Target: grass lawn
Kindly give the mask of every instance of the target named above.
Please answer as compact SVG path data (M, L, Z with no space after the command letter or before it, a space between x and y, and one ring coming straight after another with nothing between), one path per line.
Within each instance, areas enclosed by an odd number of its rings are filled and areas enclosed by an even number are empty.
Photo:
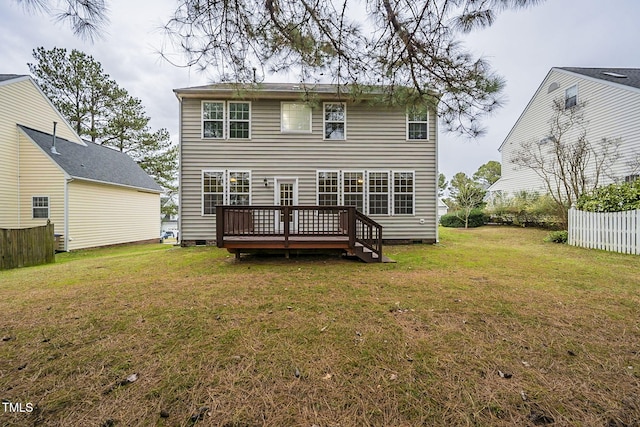
M308 427L383 426L639 426L640 414L640 258L543 242L545 231L504 227L485 227L472 230L442 229L439 245L389 246L384 250L397 264L367 264L333 257L243 258L239 263L225 251L210 247L180 248L158 244L58 254L56 264L0 272L0 396L5 402L0 410L0 425L89 426L304 426ZM35 406L32 412L6 413L8 403ZM135 373L138 379L127 383L126 378Z

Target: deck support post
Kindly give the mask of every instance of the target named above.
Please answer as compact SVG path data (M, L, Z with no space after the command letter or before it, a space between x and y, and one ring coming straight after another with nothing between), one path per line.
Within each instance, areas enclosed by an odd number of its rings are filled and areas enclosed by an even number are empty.
M216 247L220 248L224 247L224 232L225 228L224 221L224 211L223 206L216 206Z
M356 237L356 207L350 206L347 211L348 219L348 230L349 244L350 248L355 247Z
M291 211L289 206L285 206L283 207L284 225L284 244L285 248L289 248L290 226L290 219ZM288 254L287 257L288 259Z

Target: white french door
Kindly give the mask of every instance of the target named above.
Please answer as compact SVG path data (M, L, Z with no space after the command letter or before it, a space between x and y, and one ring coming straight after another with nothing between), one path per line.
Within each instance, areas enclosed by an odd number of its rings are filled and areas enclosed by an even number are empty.
M277 206L292 206L298 204L298 178L274 178L274 204ZM292 232L297 230L298 218L298 212L293 212L289 214L288 218L285 218L284 212L280 211L276 212L277 217L275 223L277 232L284 232L284 227L285 221L289 221L289 228Z

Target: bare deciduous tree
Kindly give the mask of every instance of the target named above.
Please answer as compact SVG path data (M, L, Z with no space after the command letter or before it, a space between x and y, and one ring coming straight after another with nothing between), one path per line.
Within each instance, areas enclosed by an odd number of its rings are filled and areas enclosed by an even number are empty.
M534 171L541 179L546 190L558 207L562 222L567 224L567 210L577 201L580 196L593 190L601 184L603 178L609 176L612 166L619 157L620 139L603 138L594 144L589 140L587 124L584 115L587 102L581 102L570 108L565 108L564 99L555 99L552 106L552 115L549 121L549 133L540 139L530 140L522 144L511 160L518 167Z

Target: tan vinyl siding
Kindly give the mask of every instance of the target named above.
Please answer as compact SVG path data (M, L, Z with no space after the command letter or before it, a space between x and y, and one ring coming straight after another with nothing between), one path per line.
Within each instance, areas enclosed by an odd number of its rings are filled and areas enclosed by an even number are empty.
M68 183L69 213L69 250L147 240L158 239L160 234L160 202L158 194L148 193L122 187L94 183L78 180Z
M316 170L415 171L415 214L398 216L376 215L370 216L383 225L385 239L435 240L437 215L436 200L436 129L432 113L429 125L430 141L406 140L406 115L404 110L347 103L346 114L346 128L347 140L324 140L322 102L313 109L311 134L289 134L280 132L280 100L252 100L251 140L213 140L201 139L201 98L183 100L181 111L182 136L181 143L181 238L185 240L213 240L215 236L215 216L202 216L202 170L250 170L252 182L252 204L274 204L274 177L298 177L299 205L313 205L317 204L316 181ZM263 179L268 178L269 186L265 188Z
M49 218L54 225L56 234L64 234L65 197L64 193L65 181L65 175L35 144L21 133L19 137L20 159L20 227L25 228L45 225L48 219L33 219L32 206L32 197L37 196L47 196L49 200Z
M502 178L492 189L512 193L522 190L539 190L543 188L543 181L534 171L520 168L514 165L511 160L520 149L522 143L531 140L537 141L549 135L549 120L552 115L551 102L558 97L564 99L566 89L576 84L578 85L578 102L587 101L584 110L587 126L587 138L595 146L604 138L621 138L620 157L612 169L612 176L603 178L601 184L609 183L613 179L620 180L634 171L629 165L634 162L638 168L638 156L640 152L640 124L637 119L640 115L640 90L583 77L576 74L553 69L550 72L513 128L501 147L502 161ZM559 88L548 94L548 88L553 83L557 83Z
M57 134L71 141L77 141L77 137L51 105L30 79L0 84L0 151L3 157L0 169L0 227L11 228L28 226L20 223L18 211L19 198L18 183L18 134L17 123L42 131L52 133L53 121L58 121Z

